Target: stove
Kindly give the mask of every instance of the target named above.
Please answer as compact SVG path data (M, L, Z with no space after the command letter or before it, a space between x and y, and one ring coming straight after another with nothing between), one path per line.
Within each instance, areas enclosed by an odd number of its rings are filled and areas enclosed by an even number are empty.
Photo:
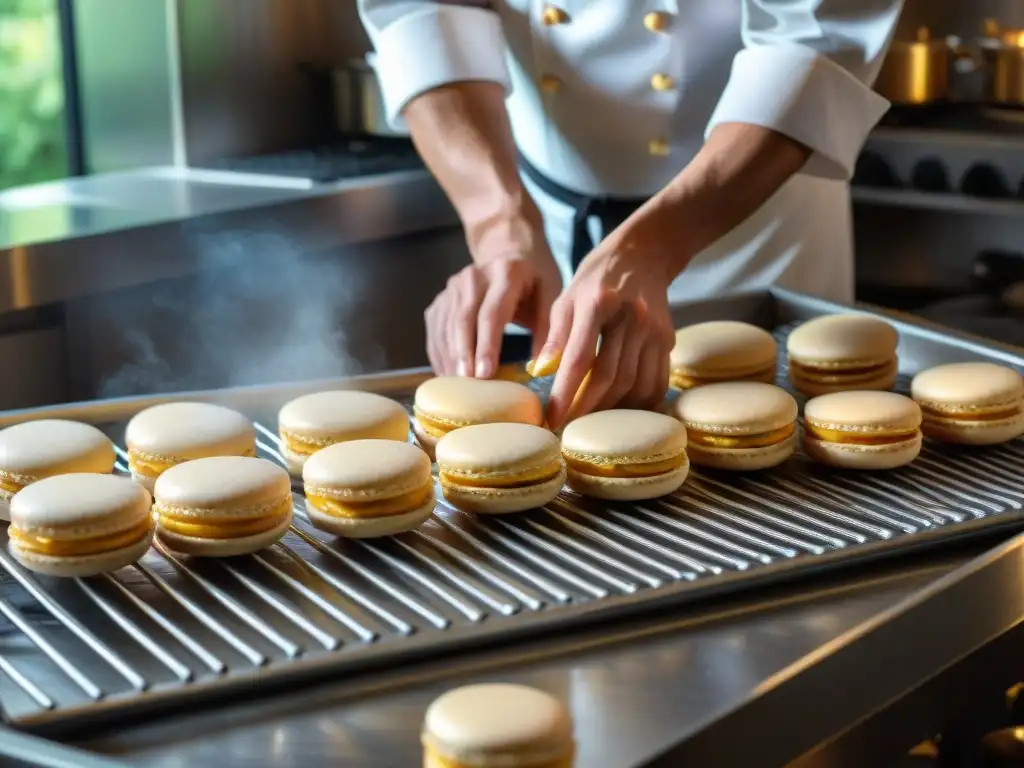
M362 139L348 139L305 148L298 148L275 153L225 159L206 165L208 169L306 180L322 184L380 174L420 169L424 167L411 141L406 139L373 137Z

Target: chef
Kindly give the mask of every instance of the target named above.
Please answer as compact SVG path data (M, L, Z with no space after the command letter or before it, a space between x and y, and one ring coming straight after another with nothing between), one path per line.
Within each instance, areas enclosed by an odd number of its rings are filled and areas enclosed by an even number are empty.
M503 330L510 321L532 330L539 363L561 359L547 416L553 429L575 415L607 407L651 407L665 395L673 333L668 303L778 286L848 303L854 297L849 178L865 138L889 104L870 89L894 30L903 0L356 0L376 51L376 66L391 121L407 127L421 155L453 204L463 224L473 263L454 276L426 312L429 358L437 373L489 377L495 373Z

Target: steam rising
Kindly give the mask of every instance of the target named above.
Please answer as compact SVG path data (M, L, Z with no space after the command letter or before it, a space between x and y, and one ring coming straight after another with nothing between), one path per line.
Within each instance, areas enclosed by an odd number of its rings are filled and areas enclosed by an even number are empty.
M265 228L257 232L222 231L194 231L191 239L202 271L185 282L174 281L146 289L145 300L112 305L109 318L122 356L130 361L101 384L99 395L105 398L147 393L169 392L351 375L382 366L383 355L378 346L359 350L359 361L351 354L345 328L357 319L360 282L354 270L359 258L303 256L277 232Z

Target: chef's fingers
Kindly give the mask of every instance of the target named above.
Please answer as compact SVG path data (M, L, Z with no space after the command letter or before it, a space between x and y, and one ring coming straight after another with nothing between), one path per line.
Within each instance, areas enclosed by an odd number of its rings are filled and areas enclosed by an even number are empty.
M586 300L584 305L577 305L574 310L571 330L565 346L552 390L548 411L548 421L550 429L557 430L563 425L567 414L584 378L594 365L598 340L603 327L614 313L618 303L617 292L607 290L591 300Z
M555 301L550 310L548 330L540 351L528 367L530 374L535 377L550 376L557 371L561 361L563 351L571 334L575 309L571 298L563 294L563 297Z
M450 279L448 289L452 294L453 303L450 309L449 324L451 329L453 348L450 352L455 362L455 376L471 376L474 370L477 335L477 320L484 293L483 277L474 265L464 269Z
M645 318L631 311L626 316L622 324L625 329L623 337L624 342L616 368L613 372L613 380L602 398L594 405L593 410L603 410L616 407L636 386L639 374L639 362L647 338L643 330ZM599 361L603 351L604 344L599 352Z
M474 375L478 378L490 378L497 369L504 329L507 323L511 322L525 291L526 286L522 277L504 271L493 274L481 303L477 319L475 370Z
M655 410L660 410L668 388L669 372L669 356L663 345L657 342L656 338L651 338L645 345L639 360L637 378L633 389L622 401L622 407Z
M445 369L444 358L438 343L439 336L443 331L443 326L439 324L440 316L437 299L424 311L424 323L426 338L426 349L431 368L438 375L444 375Z
M566 421L571 420L597 409L599 404L606 400L608 392L616 382L621 369L623 353L635 325L630 314L622 313L606 326L601 335L600 344L597 355L589 376L585 378L574 399L567 414Z
M533 288L534 294L529 298L533 306L533 316L530 328L533 336L532 341L532 357L536 360L540 361L540 356L548 339L551 323L552 308L558 295L558 287L550 285L545 281L539 281Z

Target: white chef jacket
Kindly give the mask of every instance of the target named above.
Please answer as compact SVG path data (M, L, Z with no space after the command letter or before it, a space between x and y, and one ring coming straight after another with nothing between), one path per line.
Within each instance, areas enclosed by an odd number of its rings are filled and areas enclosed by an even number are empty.
M653 195L685 167L716 124L737 122L765 126L789 136L813 150L804 168L740 226L699 254L669 290L674 301L777 285L841 301L853 299L853 263L849 179L864 140L890 105L871 89L903 4L902 0L452 0L356 0L376 51L376 66L390 120L399 126L404 105L427 90L458 81L491 81L504 86L516 146L536 169L568 190L593 196L637 198ZM574 211L526 181L542 210L553 252L567 272Z

